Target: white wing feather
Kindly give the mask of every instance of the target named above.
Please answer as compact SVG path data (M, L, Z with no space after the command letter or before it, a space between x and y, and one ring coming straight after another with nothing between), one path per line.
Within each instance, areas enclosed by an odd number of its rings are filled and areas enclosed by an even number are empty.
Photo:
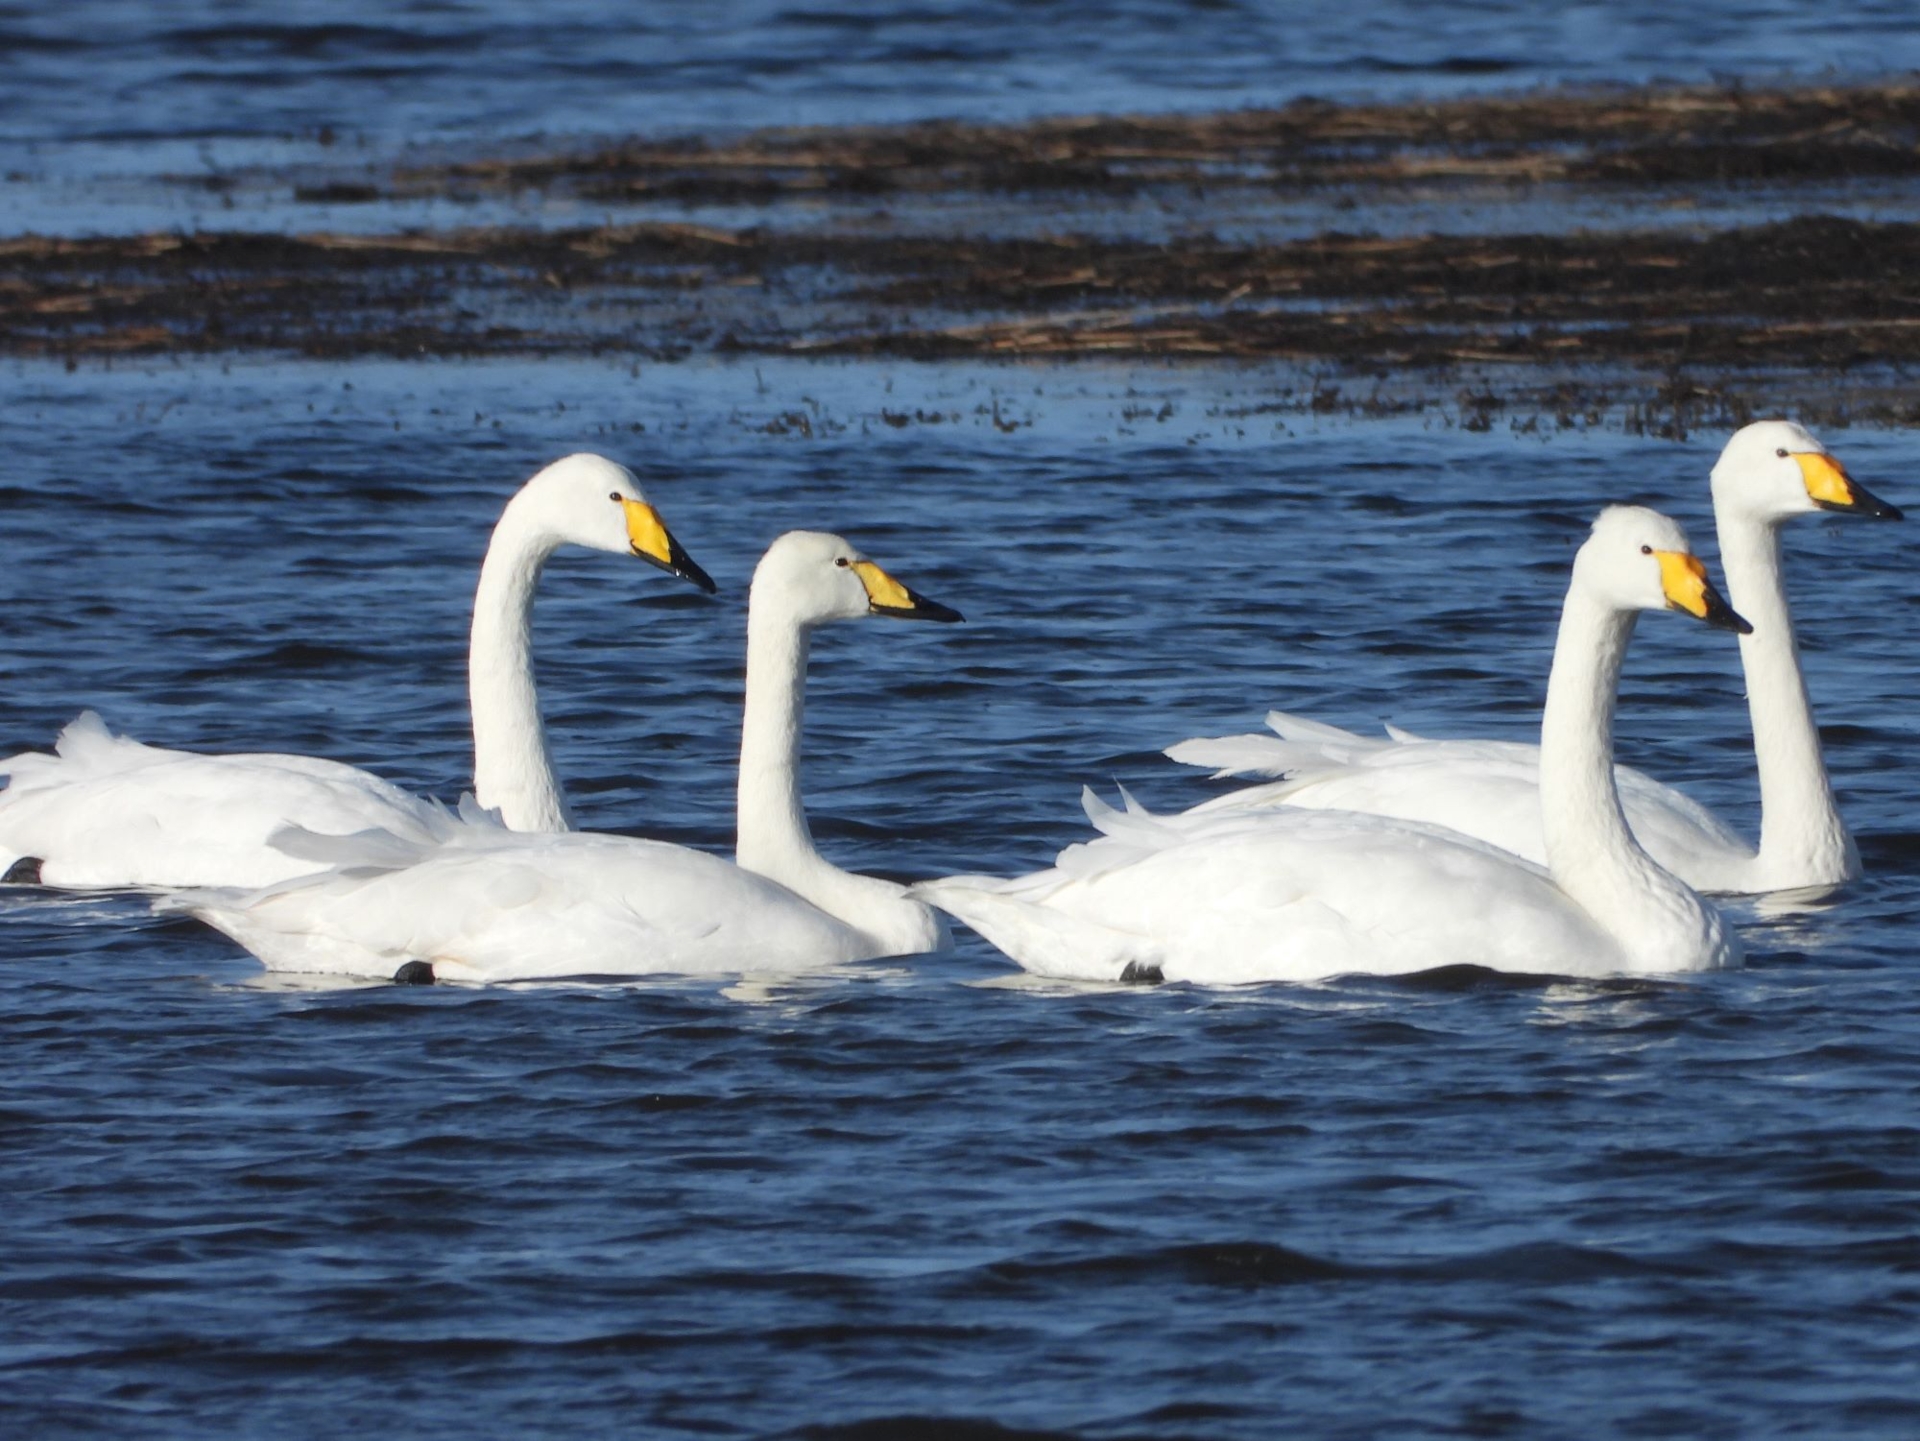
M1452 831L1355 814L1283 809L1207 815L1122 816L1103 806L1094 817L1103 835L1063 851L1055 868L1007 882L963 877L916 885L911 894L946 909L1036 974L1075 979L1117 980L1129 963L1159 969L1166 979L1218 984L1321 979L1348 973L1401 974L1461 963L1508 971L1582 975L1616 974L1625 967L1618 946L1536 866Z
M1426 740L1398 730L1378 741L1274 711L1267 719L1278 735L1188 740L1166 752L1182 763L1216 765L1225 757L1236 763L1215 773L1281 776L1286 778L1228 793L1194 807L1196 813L1217 814L1284 807L1353 811L1446 827L1542 865L1545 861L1538 786L1539 749L1528 743L1470 740ZM1633 768L1615 765L1623 810L1637 840L1662 867L1703 891L1736 889L1756 850L1695 800Z
M205 755L153 747L111 734L98 715L88 710L62 731L53 754L27 752L0 761L0 774L10 778L0 797L0 872L26 856L42 859L41 879L47 885L171 887L201 885L259 886L315 870L315 865L269 845L273 832L290 824L321 833L345 833L374 827L404 832L426 823L433 807L379 777L344 764L301 756L269 754Z
M273 969L387 978L408 960L428 961L443 980L506 981L589 975L714 974L791 970L872 958L868 939L778 884L714 856L663 842L596 833L525 834L508 831L492 815L469 812L457 820L438 813L424 837L372 833L325 839L341 870L293 880L253 893L200 891L161 902L162 908L189 911L233 938ZM308 849L314 837L287 837Z

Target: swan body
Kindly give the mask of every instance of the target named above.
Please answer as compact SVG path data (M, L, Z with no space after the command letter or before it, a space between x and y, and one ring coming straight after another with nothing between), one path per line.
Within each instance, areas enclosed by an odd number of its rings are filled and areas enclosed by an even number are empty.
M878 942L775 882L706 852L656 841L593 832L523 833L511 831L469 801L457 819L442 812L418 827L339 838L283 832L282 843L308 861L339 861L341 868L255 893L189 893L162 903L170 910L180 903L257 955L271 969L387 980L409 961L426 961L439 981L481 982L645 973L727 973L782 968L799 958L816 967L870 958ZM902 951L932 948L917 937L898 944Z
M505 981L587 975L708 974L790 970L943 949L950 941L942 919L895 883L839 871L816 852L807 828L797 775L810 633L821 623L870 615L957 621L958 614L913 593L837 536L795 531L778 539L757 568L750 601L746 697L739 782L737 863L669 843L608 834L511 832L469 803L458 818L440 813L423 826L334 838L295 833L281 837L286 849L337 868L256 893L197 893L166 903L197 915L244 945L272 969L386 978L411 960L431 964L436 980Z
M1790 517L1825 510L1899 519L1900 512L1857 485L1809 432L1794 423L1771 421L1746 426L1729 441L1711 474L1715 513L1729 600L1754 628L1741 638L1762 805L1761 837L1757 847L1687 795L1628 766L1615 767L1621 801L1634 836L1658 864L1704 892L1739 894L1834 886L1859 876L1858 851L1837 810L1802 675L1780 569L1779 526ZM1203 813L1286 807L1352 810L1449 827L1540 863L1546 856L1539 802L1539 747L1527 744L1478 740L1425 739L1391 727L1381 741L1275 711L1266 720L1275 734L1188 740L1168 749L1175 761L1214 768L1217 775L1265 775L1285 778L1220 796L1194 809Z
M289 825L328 835L377 827L410 831L427 823L433 810L425 801L364 770L324 759L267 753L211 755L152 747L110 733L98 715L87 711L63 730L52 755L29 752L0 760L8 785L0 795L0 875L33 872L40 884L64 888L221 886L262 887L315 868L269 844L271 834ZM476 594L470 660L477 792L516 829L559 830L571 823L538 712L529 648L531 606L541 567L564 544L638 555L712 590L712 582L679 548L627 469L597 455L575 455L542 469L510 500L494 530Z
M1130 804L1124 815L1087 798L1099 839L1064 850L1052 869L1010 881L966 876L922 884L911 890L973 927L1027 969L1053 977L1110 981L1146 975L1211 984L1320 979L1347 973L1398 974L1460 963L1511 971L1591 976L1691 971L1737 963L1740 945L1715 908L1649 858L1625 828L1611 766L1611 721L1620 667L1639 609L1677 608L1731 629L1745 624L1714 593L1677 524L1640 507L1604 511L1577 557L1556 646L1542 736L1547 868L1447 828L1358 813L1280 807L1153 816Z
M1265 717L1274 734L1182 742L1167 752L1177 761L1214 766L1218 775L1277 774L1286 778L1232 792L1194 807L1194 814L1227 814L1281 807L1358 812L1453 829L1538 864L1545 864L1545 847L1540 815L1539 747L1531 743L1423 738L1395 727L1382 741L1276 711ZM1632 766L1615 765L1615 780L1630 828L1651 857L1705 892L1741 891L1737 870L1743 855L1750 863L1754 849L1703 805Z

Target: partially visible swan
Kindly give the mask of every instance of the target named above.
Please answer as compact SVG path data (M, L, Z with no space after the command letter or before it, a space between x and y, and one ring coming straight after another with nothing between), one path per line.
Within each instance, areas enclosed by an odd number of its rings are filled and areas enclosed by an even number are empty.
M1729 600L1754 628L1741 638L1762 806L1761 837L1757 849L1696 801L1634 769L1620 765L1617 778L1627 819L1636 838L1661 865L1704 892L1743 894L1838 885L1859 876L1858 853L1836 807L1802 674L1780 568L1779 526L1789 517L1828 510L1899 520L1902 513L1854 482L1811 433L1788 421L1747 425L1730 440L1711 473L1716 522ZM1277 806L1360 811L1447 826L1538 862L1545 859L1538 793L1539 747L1513 742L1425 739L1389 726L1387 740L1376 740L1275 711L1266 720L1277 734L1188 740L1168 749L1173 760L1217 769L1215 774L1287 776L1284 781L1228 793L1194 808L1205 813Z
M287 836L281 842L301 854L338 863L340 869L250 895L200 893L167 900L167 909L187 909L241 943L272 969L387 978L425 962L435 979L486 982L587 975L777 971L944 949L950 939L940 918L894 883L840 871L816 852L807 826L797 774L810 634L821 623L871 615L956 622L959 614L912 592L836 535L793 531L776 541L757 567L750 596L745 707L738 788L738 863L665 842L596 833L514 834L467 805L459 818L438 816L427 835Z
M316 865L272 848L267 837L286 825L332 834L372 827L423 825L434 812L427 803L369 772L330 760L283 754L204 754L156 748L114 735L90 710L62 730L54 755L26 752L0 761L10 783L0 795L0 878L66 888L218 886L260 886L316 870ZM711 592L714 582L682 551L628 470L598 455L576 454L544 467L510 499L494 529L474 601L469 664L477 794L515 829L549 831L569 828L570 816L552 764L538 708L529 649L531 606L544 562L564 544L639 556Z
M1734 964L1742 952L1717 910L1646 856L1627 830L1613 782L1611 727L1620 667L1640 609L1677 608L1725 629L1747 629L1714 591L1678 524L1643 507L1604 510L1575 560L1553 659L1542 729L1542 794L1549 870L1443 828L1354 813L1285 808L1163 817L1113 813L1088 797L1088 811L1103 838L1064 850L1053 869L1015 880L956 876L910 890L967 923L1028 970L1048 976L1111 981L1145 976L1216 984L1317 979L1348 973L1398 974L1463 963L1507 971L1580 975L1681 972Z

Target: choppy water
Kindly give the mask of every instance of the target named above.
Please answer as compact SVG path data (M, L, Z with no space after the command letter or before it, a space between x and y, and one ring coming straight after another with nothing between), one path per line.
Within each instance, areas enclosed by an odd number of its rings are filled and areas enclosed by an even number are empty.
M1168 1436L1912 1436L1920 1426L1920 1005L1914 1000L1913 539L1905 528L1831 520L1794 527L1788 565L1831 762L1870 875L1821 913L1747 924L1749 967L1685 982L1575 985L1468 974L1245 991L1031 989L985 945L831 982L309 992L276 988L224 940L127 899L0 895L0 1434L25 1437L392 1436ZM333 754L450 798L465 782L464 615L486 529L516 481L549 457L590 446L632 464L725 594L711 602L641 566L595 555L556 562L538 612L542 681L557 754L583 822L720 847L728 838L744 583L759 547L786 526L843 528L911 585L967 612L966 627L845 626L820 637L811 690L808 785L816 835L845 864L901 876L1029 869L1081 834L1077 789L1123 782L1159 806L1211 793L1156 753L1175 738L1249 727L1274 703L1347 724L1527 736L1537 709L1565 562L1598 503L1646 499L1680 514L1710 554L1704 475L1719 436L1681 447L1611 434L1470 433L1435 421L1317 423L1263 408L1283 379L1255 371L749 366L207 364L0 371L0 749L43 743L82 705L156 743ZM0 4L0 232L355 223L290 201L283 166L384 165L410 154L647 130L1388 98L1571 82L1882 74L1920 67L1920 35L1902 4L1429 5L1081 4L330 4L325 15L227 0ZM1630 660L1620 728L1628 756L1754 824L1736 652L1730 638L1651 618ZM1849 432L1828 437L1868 485L1913 508L1912 438ZM1819 196L1824 210L1905 213L1913 197L1884 187ZM1509 194L1498 224L1616 223ZM1751 196L1703 194L1699 215L1738 214ZM1421 196L1392 225L1447 225Z
M305 992L275 989L225 940L122 899L0 899L0 1420L16 1436L978 1436L963 1421L1070 1436L1911 1436L1920 1424L1920 1077L1910 528L1827 519L1791 529L1789 570L1831 763L1871 873L1825 912L1748 926L1749 967L1687 981L1580 985L1466 974L1248 991L1029 989L984 945L831 983ZM821 635L812 674L807 782L817 834L839 860L896 875L1032 868L1079 834L1077 787L1124 781L1161 806L1200 799L1210 786L1153 754L1174 738L1250 726L1271 703L1346 723L1527 735L1570 550L1599 502L1637 497L1672 509L1711 555L1704 478L1719 436L1681 446L1605 433L1471 433L1436 422L1323 423L1258 412L1274 381L1255 372L980 367L208 364L108 370L12 365L0 515L0 747L42 743L81 705L156 743L324 752L450 796L464 781L464 614L486 528L518 478L557 453L597 447L631 464L724 594L712 602L642 566L596 555L556 563L538 611L542 680L558 758L585 823L725 844L745 581L759 546L789 525L842 528L909 584L966 612L965 627L842 626ZM1627 754L1753 824L1736 648L1728 637L1655 616L1641 626L1620 714ZM1912 438L1845 431L1827 437L1867 485L1913 503Z
M1682 8L1647 0L1533 5L1486 0L1436 10L1415 0L1358 0L1338 8L1261 0L928 0L815 6L786 0L721 0L619 7L604 0L554 0L535 8L487 0L334 0L322 13L248 0L179 0L162 8L128 0L72 0L63 6L0 4L0 51L10 72L3 134L38 141L275 138L321 130L393 143L464 134L607 133L623 129L916 119L931 113L1003 118L1054 112L1067 102L1090 112L1275 102L1304 94L1335 96L1435 93L1543 83L1774 78L1834 71L1896 73L1920 63L1920 43L1906 5L1880 0L1835 9L1787 0L1713 0Z
M394 223L383 207L294 204L290 166L351 171L442 152L653 133L766 126L1277 105L1302 97L1401 99L1571 84L1728 81L1740 83L1896 74L1920 68L1920 29L1902 0L1827 6L1804 0L1641 0L1545 4L1484 0L1437 9L1423 0L1353 0L1334 6L1271 0L917 0L825 5L766 0L620 5L604 0L334 0L319 9L249 0L71 0L55 5L0 2L0 234L121 232L151 228L356 228ZM1876 186L1865 196L1832 195L1825 206L1849 213L1911 213L1911 196ZM487 206L423 203L406 209L406 223L443 225L501 218ZM604 217L604 204L558 212L537 196L512 218L583 223ZM1511 223L1537 225L1521 198ZM1618 224L1603 209L1580 223ZM1316 209L1313 225L1341 223ZM1671 221L1654 205L1646 223Z

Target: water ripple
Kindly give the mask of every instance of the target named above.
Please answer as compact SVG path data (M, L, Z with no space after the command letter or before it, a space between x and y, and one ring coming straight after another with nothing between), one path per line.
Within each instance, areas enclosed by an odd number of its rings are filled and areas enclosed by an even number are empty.
M1917 915L1909 637L1850 617L1903 611L1914 575L1904 535L1812 522L1787 532L1810 684L1870 875L1820 909L1737 913L1754 955L1743 971L1671 981L1571 982L1475 969L1234 992L1025 984L988 948L813 980L310 990L262 980L252 960L191 922L151 918L139 898L0 895L0 1158L11 1222L0 1234L0 1415L17 1435L329 1434L377 1426L412 1437L585 1434L948 1437L1913 1434L1907 1342L1920 1315L1919 1003L1908 980ZM1599 496L1653 474L1690 476L1667 503L1704 539L1709 441L1683 448L1596 431L1543 439L1391 420L1174 446L1121 435L1127 377L768 364L647 373L599 365L387 367L280 365L12 370L18 403L0 549L6 744L42 744L84 705L156 743L328 753L453 797L466 782L465 617L484 529L520 475L551 454L599 446L632 463L725 592L713 602L600 556L555 565L535 618L555 752L586 822L723 850L730 836L745 581L760 546L785 525L833 523L971 620L936 635L875 626L822 635L809 698L807 776L818 838L837 859L887 875L1030 868L1084 832L1079 787L1186 805L1219 788L1158 755L1183 735L1250 729L1276 703L1341 723L1525 737L1535 722L1569 534ZM1619 719L1624 750L1752 826L1751 763L1733 648L1653 617L1635 644ZM953 408L982 385L1030 400L1036 424L777 437L755 422L806 397L848 419L907 404ZM1865 474L1904 474L1905 437L1854 431L1831 439ZM1152 381L1242 399L1261 379L1223 370Z

